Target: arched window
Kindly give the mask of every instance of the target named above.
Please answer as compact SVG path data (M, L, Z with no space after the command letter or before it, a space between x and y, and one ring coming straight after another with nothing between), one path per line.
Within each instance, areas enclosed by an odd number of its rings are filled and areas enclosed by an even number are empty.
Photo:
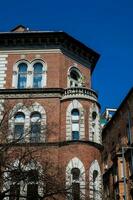
M101 194L103 193L101 193L102 185L101 174L100 167L97 160L94 160L91 165L90 167L89 174L89 181L90 195L90 199L96 199L101 200L102 198Z
M66 168L66 189L68 189L68 195L67 199L76 200L83 199L81 200L85 199L85 169L83 163L76 157L72 159L71 159L68 164Z
M71 172L72 176L72 194L73 200L79 200L80 198L80 184L79 180L80 176L80 170L79 169L75 167L76 168L72 168Z
M69 87L77 87L82 86L81 79L82 79L81 76L82 78L80 71L74 67L72 67L70 71L69 80Z
M34 72L33 79L33 87L36 88L41 88L42 86L42 71L43 67L42 63L38 63L40 62L36 63L33 65L34 70L33 74Z
M26 88L27 78L27 64L25 63L20 63L18 66L18 83L17 87L20 89Z
M34 112L33 114L32 112L31 119L31 125L30 140L32 142L39 142L40 140L41 126L41 114L38 112Z
M24 130L25 116L22 112L20 112L16 114L14 118L14 139L22 139L24 134Z
M80 136L79 138L79 117L80 119L79 114L79 110L77 109L73 109L71 112L71 116L72 130L72 140L79 140Z

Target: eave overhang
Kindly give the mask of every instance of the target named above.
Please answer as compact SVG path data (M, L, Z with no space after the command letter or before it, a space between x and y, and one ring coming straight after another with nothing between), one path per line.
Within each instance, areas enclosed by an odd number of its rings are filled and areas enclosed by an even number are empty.
M100 56L100 55L85 45L68 34L64 32L60 31L59 32L47 31L30 31L28 32L1 32L0 35L0 51L7 50L19 50L48 49L60 49L63 53L68 54L69 54L74 58L85 65L86 66L91 68L92 73L98 60Z

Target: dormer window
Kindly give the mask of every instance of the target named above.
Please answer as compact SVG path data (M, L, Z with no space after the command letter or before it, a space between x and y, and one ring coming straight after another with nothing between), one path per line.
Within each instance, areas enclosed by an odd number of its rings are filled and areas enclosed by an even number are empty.
M78 87L82 86L82 76L80 72L76 67L72 67L70 70L69 75L69 87Z

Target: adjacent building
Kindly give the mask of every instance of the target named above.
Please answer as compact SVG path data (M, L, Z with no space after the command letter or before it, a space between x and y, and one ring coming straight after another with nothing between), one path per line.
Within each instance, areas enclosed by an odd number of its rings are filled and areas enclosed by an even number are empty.
M104 198L107 200L132 200L133 198L133 88L132 88L127 95L119 107L110 120L105 126L102 133L104 150L103 151L102 155L103 169L103 180L104 194Z

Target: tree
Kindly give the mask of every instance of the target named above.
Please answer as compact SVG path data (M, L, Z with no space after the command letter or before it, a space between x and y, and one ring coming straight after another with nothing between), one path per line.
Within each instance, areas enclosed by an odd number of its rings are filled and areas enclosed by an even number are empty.
M91 184L91 180L87 180L82 184L80 184L80 174L79 169L75 168L71 169L71 179L74 179L70 183L66 185L65 173L64 166L59 165L57 161L51 158L51 153L47 145L47 142L43 143L43 149L45 149L45 156L42 163L38 162L40 155L38 149L36 145L32 145L28 142L24 142L23 138L22 129L22 123L19 127L16 125L15 129L10 129L11 124L8 122L12 121L12 117L15 121L14 114L20 118L22 117L21 112L27 105L31 106L32 102L25 100L15 108L15 112L8 112L13 109L13 105L7 100L2 104L3 108L2 118L0 124L0 180L0 200L4 200L6 199L13 200L17 200L21 199L26 200L60 200L64 199L75 200L91 200L89 193L89 184ZM33 120L32 128L28 127L25 131L25 137L29 138L34 127L36 131L40 129L40 123L38 115L36 115L37 120L35 121ZM45 132L46 137L44 141L47 141L47 136L54 130L57 125L55 124L49 124L46 126L41 126L42 131ZM95 200L99 200L99 194L101 191L96 191L94 187L93 188L96 195ZM17 137L9 137L9 135L14 136L14 131L18 132L17 133ZM92 186L97 174L93 174ZM85 173L89 174L89 170ZM86 191L86 196L84 192L81 191ZM18 116L16 114L16 113L20 115Z

